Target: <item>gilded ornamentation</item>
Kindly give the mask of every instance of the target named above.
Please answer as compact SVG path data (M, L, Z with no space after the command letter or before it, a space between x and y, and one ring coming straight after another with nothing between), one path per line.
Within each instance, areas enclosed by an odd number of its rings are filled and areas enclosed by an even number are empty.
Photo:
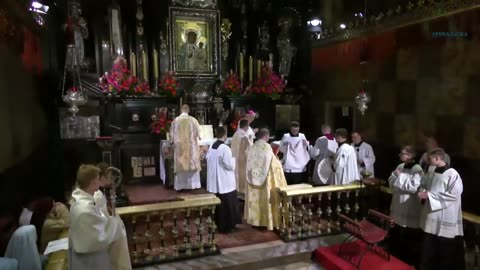
M349 27L346 29L333 28L327 25L324 32L317 41L314 41L314 46L323 46L329 43L338 42L367 35L373 32L380 32L387 31L413 24L436 19L440 17L449 16L466 11L476 9L480 7L480 0L466 0L462 1L452 0L418 0L409 2L404 5L400 5L396 8L387 10L384 15L380 13L376 16L360 19L353 20L354 27L352 27L352 22L348 23Z
M232 34L231 29L231 22L227 19L222 19L221 23L221 27L220 32L221 30L222 48L222 58L225 62L226 61L228 57L229 43L230 38Z

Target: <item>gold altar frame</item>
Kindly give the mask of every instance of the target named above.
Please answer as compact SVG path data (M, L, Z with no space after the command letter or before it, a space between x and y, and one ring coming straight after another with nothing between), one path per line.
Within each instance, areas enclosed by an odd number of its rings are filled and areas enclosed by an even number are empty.
M220 40L219 17L219 10L198 9L174 7L169 7L169 16L170 54L170 66L175 76L180 78L213 77L219 76L220 68L220 59L219 44Z

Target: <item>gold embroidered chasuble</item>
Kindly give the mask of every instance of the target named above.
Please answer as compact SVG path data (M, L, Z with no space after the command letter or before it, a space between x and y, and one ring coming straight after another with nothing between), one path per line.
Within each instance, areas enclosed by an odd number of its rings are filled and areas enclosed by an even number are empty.
M171 127L171 138L173 139L174 149L174 173L187 172L196 172L201 170L199 147L198 141L200 132L200 126L197 120L193 117L185 113L183 113L173 121Z
M237 192L244 193L246 192L246 188L247 158L248 152L253 143L249 139L248 135L244 130L238 129L235 133L232 139L231 146L232 153L236 161L235 175L236 177L236 188Z
M248 224L256 226L266 227L269 231L275 228L279 229L281 222L279 212L279 205L280 199L276 191L276 187L282 187L287 186L281 163L274 154L270 145L263 141L259 140L249 149L247 161L247 183L245 199L245 216Z

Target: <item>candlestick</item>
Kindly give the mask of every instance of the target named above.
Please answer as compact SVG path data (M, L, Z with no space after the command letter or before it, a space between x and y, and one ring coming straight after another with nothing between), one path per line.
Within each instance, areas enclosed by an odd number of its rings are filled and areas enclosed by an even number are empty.
M251 55L249 58L249 82L252 83L253 79L253 58Z
M154 78L156 81L159 77L158 66L158 54L155 48L153 51L153 56L154 72Z
M143 79L146 81L148 81L148 76L147 61L147 57L145 51L142 51L142 64L143 70L142 68L143 74Z
M273 54L269 54L269 68L272 69L273 69Z
M131 72L133 76L137 76L136 71L136 58L135 53L131 52L130 58Z
M260 78L261 74L261 61L259 60L257 60L257 78Z
M244 79L243 74L243 53L240 53L240 75L239 73L240 77L240 81L243 82L243 77Z

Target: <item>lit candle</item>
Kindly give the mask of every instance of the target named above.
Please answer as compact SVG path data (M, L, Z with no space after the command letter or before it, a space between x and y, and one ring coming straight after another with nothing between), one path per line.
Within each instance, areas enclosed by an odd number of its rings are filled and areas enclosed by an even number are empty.
M249 82L252 83L253 79L253 58L251 55L249 58Z
M257 78L260 78L261 74L261 65L262 65L260 60L257 60Z
M156 81L159 77L158 66L158 54L155 48L153 51L153 56L154 72L154 78Z
M240 64L240 81L243 82L243 55L244 54L240 53L240 62L239 60Z
M131 72L133 76L134 76L138 75L136 73L136 60L135 53L131 52L130 58Z
M143 74L143 79L146 81L148 81L148 76L147 61L147 57L145 51L142 51L142 58Z

